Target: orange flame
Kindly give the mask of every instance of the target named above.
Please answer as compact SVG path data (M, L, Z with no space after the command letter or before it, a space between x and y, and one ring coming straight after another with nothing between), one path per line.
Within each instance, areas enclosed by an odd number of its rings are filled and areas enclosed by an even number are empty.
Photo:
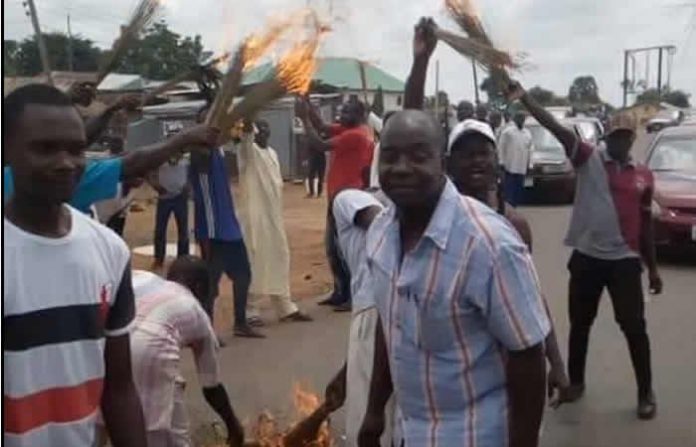
M280 38L287 28L288 22L280 22L270 26L268 30L261 34L249 36L244 44L244 69L248 70L254 66L278 40Z
M318 46L318 40L313 41L297 43L279 62L277 68L277 78L289 93L293 93L304 94L309 91L312 79L317 67L317 62L315 56Z

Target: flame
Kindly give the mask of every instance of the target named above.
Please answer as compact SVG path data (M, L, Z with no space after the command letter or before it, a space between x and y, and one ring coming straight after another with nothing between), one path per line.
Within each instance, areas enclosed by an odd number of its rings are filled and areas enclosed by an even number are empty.
M293 387L294 402L296 410L301 417L306 417L310 415L321 405L321 401L318 395L302 387L299 383L295 383ZM321 427L314 442L313 442L306 447L329 447L333 446L333 442L327 422L324 422Z
M477 10L473 0L445 0L445 7L452 15L457 16L461 16L465 15L473 17L478 18L480 17Z
M315 39L314 41L302 42L295 45L287 54L282 57L277 66L277 78L289 93L293 93L304 94L309 91L312 79L317 67L317 62L315 57L319 42Z
M249 36L244 43L244 69L248 70L254 66L278 40L288 28L289 22L278 22L269 26L268 30L261 34Z

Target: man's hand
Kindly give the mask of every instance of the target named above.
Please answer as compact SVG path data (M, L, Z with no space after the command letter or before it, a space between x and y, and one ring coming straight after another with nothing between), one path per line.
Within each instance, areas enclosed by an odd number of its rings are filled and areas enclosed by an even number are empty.
M662 293L663 287L663 283L661 278L656 268L649 271L649 289L650 293L654 295L658 295Z
M346 372L345 367L332 379L325 391L325 400L324 404L328 412L332 413L342 407L345 402L346 396Z
M435 34L436 25L432 18L428 18L422 17L415 27L413 45L414 58L430 58L437 44L437 38Z
M309 105L306 98L302 97L298 97L295 106L295 113L301 120L306 121L309 115Z
M71 99L73 103L86 107L90 105L96 95L96 87L94 83L90 82L76 82L69 88L68 94Z
M175 137L181 145L185 146L200 147L207 149L217 144L220 134L219 130L204 124L200 124L189 128L176 135Z
M113 105L114 110L124 109L129 111L134 110L141 105L142 101L140 95L134 94L130 94L126 95L121 95Z
M556 409L564 403L570 402L571 400L568 395L568 389L571 384L562 364L556 366L552 366L548 374L547 382L548 390L549 406L554 409Z
M522 86L518 81L511 80L508 85L507 90L505 93L508 101L512 102L518 100L524 96L526 92Z

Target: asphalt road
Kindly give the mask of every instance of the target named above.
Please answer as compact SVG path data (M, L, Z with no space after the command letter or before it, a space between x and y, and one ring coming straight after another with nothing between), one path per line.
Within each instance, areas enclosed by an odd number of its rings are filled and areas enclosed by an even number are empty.
M634 447L667 447L696 446L696 278L696 259L662 261L660 267L666 290L662 296L651 298L646 310L653 354L654 384L659 406L657 419L647 422L635 419L636 389L627 349L622 333L614 322L611 306L605 294L599 315L592 332L588 363L586 396L580 402L546 412L542 446L547 447L613 447L623 445ZM225 384L242 419L252 419L265 408L282 418L290 413L292 384L301 380L320 391L344 360L349 316L336 314L305 301L304 306L317 320L309 324L280 324L268 328L266 340L233 340L222 352L221 365ZM570 212L569 206L536 206L520 208L530 221L534 234L534 258L555 322L563 350L567 341L567 262L569 251L562 243ZM189 360L184 373L189 380L188 395L193 426L208 424L215 417L205 404L198 390L194 373ZM338 413L332 424L340 440L343 414ZM641 148L647 140L642 136L639 143Z

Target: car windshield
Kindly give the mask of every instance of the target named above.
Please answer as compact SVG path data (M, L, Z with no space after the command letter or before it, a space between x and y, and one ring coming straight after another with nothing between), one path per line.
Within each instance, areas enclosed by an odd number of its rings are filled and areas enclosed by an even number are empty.
M537 125L527 127L531 134L535 153L536 152L555 153L564 154L564 149L560 142L548 130L541 126Z
M654 171L683 171L696 172L696 138L691 138L685 136L680 138L673 137L663 138L658 141L657 145L652 152L648 164L649 168Z

